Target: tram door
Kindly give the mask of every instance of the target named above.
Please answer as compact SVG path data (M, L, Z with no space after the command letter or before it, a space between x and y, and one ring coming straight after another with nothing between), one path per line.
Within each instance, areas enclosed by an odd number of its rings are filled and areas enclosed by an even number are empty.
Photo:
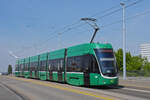
M84 85L88 86L89 84L90 86L90 65L89 67L90 61L90 56L89 55L85 55L84 57L83 55L82 61L83 59L84 71L83 69L84 75Z
M35 78L38 78L38 72L36 68L35 73Z
M53 74L52 73L51 64L48 65L49 75L49 79L52 80L53 80L53 75L52 77Z
M61 82L63 81L63 77L62 73L63 69L63 60L58 60L58 81Z
M35 62L35 70L34 68L35 72L34 70L35 74L35 78L38 78L38 62Z
M84 74L84 85L86 85L86 86L90 85L90 80L89 77L90 79L89 74L89 70L87 69L85 69Z
M53 80L52 71L49 71L49 79L52 80Z

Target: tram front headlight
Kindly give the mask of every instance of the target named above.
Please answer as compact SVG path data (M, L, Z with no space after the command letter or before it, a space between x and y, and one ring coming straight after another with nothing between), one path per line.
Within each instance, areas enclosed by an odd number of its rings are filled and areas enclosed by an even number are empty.
M98 78L98 76L95 76L95 78Z
M109 81L112 83L114 83L114 80Z

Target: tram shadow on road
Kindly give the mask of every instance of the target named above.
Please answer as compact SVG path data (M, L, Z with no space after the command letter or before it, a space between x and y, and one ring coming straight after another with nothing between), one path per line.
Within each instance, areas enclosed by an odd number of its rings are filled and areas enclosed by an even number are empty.
M98 89L103 90L116 89L121 89L125 87L121 85L116 85L114 86L84 86L85 88Z

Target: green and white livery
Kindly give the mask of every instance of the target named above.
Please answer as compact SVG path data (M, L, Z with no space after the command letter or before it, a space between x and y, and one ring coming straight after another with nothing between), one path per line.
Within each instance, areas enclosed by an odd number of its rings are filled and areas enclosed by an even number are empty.
M30 57L19 60L16 61L16 66L15 75L18 76L22 76L26 78L36 78L42 80L50 80L54 81L63 82L73 85L81 86L83 85L88 86L113 85L118 85L118 73L116 64L116 60L114 54L113 49L111 44L90 43L85 43L87 44L83 44L74 46L67 48L54 51L45 53Z

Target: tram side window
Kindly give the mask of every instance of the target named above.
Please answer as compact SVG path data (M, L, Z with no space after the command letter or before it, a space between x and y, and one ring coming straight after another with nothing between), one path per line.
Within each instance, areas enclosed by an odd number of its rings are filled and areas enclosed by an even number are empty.
M22 71L22 64L20 64L20 69L18 70Z
M19 71L21 71L21 64L19 64Z
M29 71L30 64L28 62L27 67L27 71Z
M15 71L18 71L18 64L16 64L15 67Z
M19 69L19 65L18 63L17 70L18 72L20 68Z
M20 71L23 71L24 67L24 64L20 64Z
M68 58L67 59L67 71L70 72L72 71L72 64L71 66L72 62L72 57Z
M19 71L19 67L18 66L20 65L17 64L15 68L15 71Z
M48 63L48 69L52 71L56 71L56 60L49 60Z
M22 66L22 71L24 71L25 65L26 64L22 64L23 68Z
M56 66L57 61L55 60L53 60L53 71L57 71L57 64Z
M38 62L31 62L30 70L33 71L37 70L38 64Z
M18 64L18 71L20 71L20 64Z
M81 56L78 56L74 57L69 57L67 60L67 71L70 72L81 72L82 70L82 65L83 65L82 61L82 57Z
M54 60L50 60L50 70L53 71L54 71Z
M64 67L64 61L62 57L61 59L57 59L51 60L48 61L48 70L51 71L63 71L64 69L63 65Z
M38 70L38 62L34 62L34 70Z
M62 71L63 69L64 61L61 57L61 59L57 59L51 60L48 61L48 70L55 71Z
M52 60L53 71L57 71L56 64L56 60Z
M52 61L50 60L48 60L48 71L52 71Z
M23 71L25 71L25 64L21 64L23 65L22 70Z
M98 65L95 58L93 57L95 56L89 55L82 55L82 56L68 57L67 62L67 71L70 72L88 72L95 73L99 73Z
M25 62L24 67L24 71L26 71L27 64Z
M57 71L57 61L55 60L53 60L53 71Z
M90 72L90 69L91 65L90 67L91 60L90 55L84 55L83 57L82 55L83 63L83 67L82 65L83 72Z
M22 71L22 64L20 64L20 71Z
M27 65L26 62L24 65L24 71L28 71L26 70L27 68L26 69Z
M42 61L40 61L40 63L39 70L42 71Z
M67 71L69 72L73 72L73 69L75 71L73 68L74 65L75 67L74 58L73 57L69 57L68 59L67 57Z
M30 66L30 70L33 71L33 65L34 67L33 63L35 62L31 62Z
M31 68L33 72L35 69L35 62L32 62L32 67Z
M44 61L40 61L40 71L46 71L46 63L48 62Z
M64 60L63 59L59 59L59 70L62 71L64 70L64 66L63 68L64 64Z
M93 73L99 73L98 63L97 63L96 59L92 54L91 57L91 66L90 71Z
M73 66L76 72L80 72L83 71L83 65L84 61L83 63L83 57L81 56L76 56L78 57L74 57L74 64L76 65Z
M18 63L16 70L17 71L19 71L19 65Z
M23 69L24 72L26 68L26 64L25 62Z
M25 63L24 71L28 71L29 63Z

